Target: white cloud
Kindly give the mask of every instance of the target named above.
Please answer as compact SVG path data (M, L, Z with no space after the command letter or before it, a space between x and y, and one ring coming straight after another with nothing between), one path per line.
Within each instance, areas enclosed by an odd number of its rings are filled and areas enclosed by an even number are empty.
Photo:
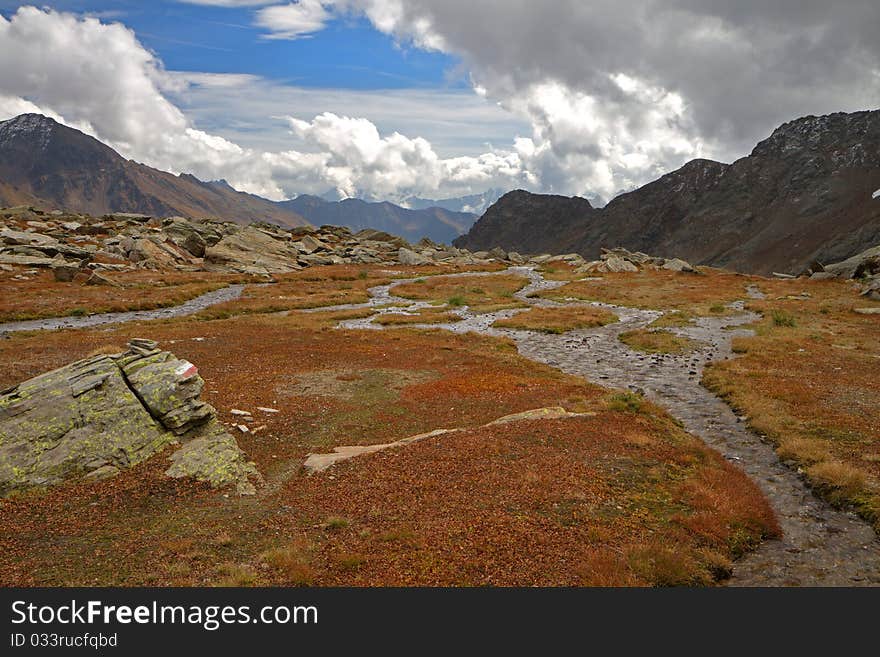
M38 107L43 113L64 118L69 125L81 128L108 143L125 155L164 169L206 173L235 146L217 138L210 138L194 129L182 112L165 97L162 89L172 89L180 83L165 72L160 62L138 42L133 32L118 23L107 25L94 18L79 19L72 15L22 6L9 20L0 16L0 90L1 95ZM16 110L8 101L3 107L7 114Z
M281 143L289 143L289 147L300 148L304 145L296 135L290 135L286 116L311 117L327 112L343 116L355 116L369 119L383 135L397 131L406 135L417 135L428 139L441 157L476 156L495 147L510 145L511 134L530 134L530 123L465 89L390 89L364 90L293 87L257 77L245 79L233 75L224 83L213 73L204 85L200 74L170 72L179 82L179 89L169 94L169 98L200 126L248 148L276 151Z
M105 25L94 19L32 8L21 8L8 20L0 17L0 120L26 111L38 111L92 134L132 159L175 172L191 172L203 179L224 178L242 189L280 200L302 192L321 193L333 186L344 193L399 198L407 194L465 193L475 184L514 185L520 173L510 154L441 158L428 140L391 130L383 134L371 120L324 112L309 120L292 116L286 120L291 134L275 141L273 152L239 144L216 133L197 128L170 98L185 98L194 93L211 98L245 98L251 103L250 90L261 89L271 96L278 88L254 76L236 74L170 73L137 40L133 32L119 24ZM421 98L407 99L401 91L386 94L386 107L397 105L398 113L417 113L439 99L424 92ZM443 110L454 110L454 94L445 95ZM494 108L481 119L485 125L500 111ZM372 93L372 108L379 107L379 93ZM472 107L470 116L478 116L482 110ZM332 98L334 93L323 90L322 98ZM346 94L335 93L337 102ZM492 107L481 100L480 108ZM227 112L237 105L226 105Z
M325 7L332 3L318 0L299 0L288 4L266 7L257 11L256 16L256 25L269 31L265 38L276 39L297 39L321 30L333 15Z
M703 156L704 144L696 137L687 117L684 103L678 95L646 84L632 77L614 79L621 93L617 102L602 101L594 96L572 90L557 81L532 85L508 103L511 109L530 118L533 128L532 137L517 140L515 147L525 170L534 172L541 187L548 192L590 194L608 200L621 191L630 189L665 173L668 162L680 162Z
M612 0L533 2L498 0L340 0L339 9L363 12L377 29L405 43L458 55L470 71L475 92L500 102L533 122L532 144L519 140L516 150L542 186L568 192L584 192L584 184L603 194L649 180L655 173L673 169L697 153L727 161L742 155L780 123L803 115L872 108L880 104L880 41L876 37L880 8L876 0L846 0L830 3L819 0L781 0L733 3L728 0Z

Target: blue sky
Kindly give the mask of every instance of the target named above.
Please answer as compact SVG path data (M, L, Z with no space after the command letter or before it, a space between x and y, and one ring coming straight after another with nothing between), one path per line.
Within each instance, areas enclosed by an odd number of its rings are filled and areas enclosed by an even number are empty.
M92 14L106 21L119 21L133 29L142 43L158 54L169 70L256 74L280 82L301 86L355 89L420 88L469 89L469 83L457 57L396 44L393 38L378 31L363 16L334 19L322 30L308 37L294 40L266 39L266 31L254 25L254 6L222 7L163 0L147 2L62 0L53 2L33 4L81 14ZM7 16L24 3L0 0L0 9Z

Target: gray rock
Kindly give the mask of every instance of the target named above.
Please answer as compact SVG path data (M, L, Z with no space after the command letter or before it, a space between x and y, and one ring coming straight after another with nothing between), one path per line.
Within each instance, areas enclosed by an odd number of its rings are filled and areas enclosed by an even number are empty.
M48 268L53 266L57 262L53 258L2 253L0 256L0 264L17 265L31 267Z
M661 268L665 270L694 273L696 270L687 262L678 258L674 258L665 261Z
M295 243L296 248L301 252L308 255L320 250L329 250L326 244L311 235L305 235L299 241Z
M123 286L98 272L93 270L91 274L84 284L89 285L93 285L115 287L119 288Z
M880 246L877 246L860 253L846 260L830 265L825 266L825 271L833 274L835 277L843 279L852 279L865 277L874 274L880 273Z
M507 260L507 252L499 247L495 247L489 251L488 255L492 258L499 260Z
M51 267L55 280L59 282L71 282L80 271L79 265L73 264L62 260Z
M173 464L164 472L167 476L175 478L188 477L207 482L216 487L234 485L239 495L251 495L257 492L252 480L262 483L263 479L253 462L248 461L245 454L238 445L234 437L224 430L215 419L196 438L192 439L171 455L170 460Z
M638 267L629 261L621 257L613 255L604 260L604 271L615 273L628 272L635 272L639 271Z
M431 264L431 261L427 258L418 253L406 248L400 248L397 255L397 259L400 264L412 266L418 266Z
M5 228L0 231L0 238L6 245L40 246L44 246L57 243L57 240L49 236L34 232L29 232L19 231Z
M199 258L204 257L207 246L207 242L205 238L195 226L187 220L180 218L172 218L172 222L164 227L164 231L171 241L192 255Z
M250 225L225 236L215 245L207 248L205 254L205 266L210 271L250 273L287 273L299 269L298 259L300 254L295 242L291 242L287 233L272 235L254 225Z
M84 359L24 382L0 393L0 494L60 483L68 478L85 475L93 479L105 478L147 459L174 442L183 442L182 455L176 457L168 476L191 476L215 485L233 484L242 492L253 492L248 478L259 474L218 422L213 408L198 398L204 383L193 365L159 349L154 341L133 339L127 352Z

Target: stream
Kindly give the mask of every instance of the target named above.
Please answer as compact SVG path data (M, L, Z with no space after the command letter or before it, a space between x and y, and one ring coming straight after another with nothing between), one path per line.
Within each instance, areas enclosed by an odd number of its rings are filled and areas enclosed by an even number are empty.
M476 315L463 308L449 309L463 319L450 324L413 324L410 328L440 329L460 333L470 332L513 339L521 355L601 385L638 392L666 409L690 431L744 470L758 484L777 514L784 538L766 541L757 549L736 562L729 586L880 586L880 542L870 525L852 513L836 509L813 494L798 473L780 462L771 443L752 431L725 403L700 384L704 366L713 361L732 358L731 342L734 337L752 334L742 327L759 319L758 315L744 310L744 300L730 304L733 316L699 318L689 327L668 329L698 342L698 349L683 355L645 354L630 349L618 339L622 332L645 327L664 313L592 302L617 314L620 321L605 326L555 335L533 331L492 328L494 321L523 312L523 308ZM319 309L324 311L374 307L378 311L370 317L340 322L339 329L390 329L373 321L379 315L389 313L412 313L430 305L393 296L394 287L417 279L407 279L370 289L370 302ZM513 296L529 305L544 307L582 305L586 302L561 303L528 297L532 293L565 285L566 281L549 281L529 267L512 267L505 272L528 277L529 284ZM762 298L761 292L752 285L744 291L749 298ZM494 273L461 273L453 276L488 276ZM406 307L382 308L388 304L406 304Z
M79 316L71 316L0 323L0 334L24 331L90 328L99 325L179 317L194 314L213 305L237 299L243 292L245 285L235 284L203 294L176 306L157 309L96 314Z

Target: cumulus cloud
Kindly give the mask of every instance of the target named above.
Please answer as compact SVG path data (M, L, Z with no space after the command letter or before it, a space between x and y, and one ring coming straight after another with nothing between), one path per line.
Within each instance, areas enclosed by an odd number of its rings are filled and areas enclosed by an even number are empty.
M180 110L163 95L163 89L173 89L179 82L167 74L158 60L138 42L133 32L120 24L105 24L94 18L78 18L72 15L23 6L8 20L0 15L0 61L5 62L0 72L0 94L13 101L3 102L4 113L11 116L18 109L31 109L58 118L105 141L125 155L164 169L208 174L227 156L240 150L233 144L195 129Z
M292 3L267 7L259 10L256 15L256 25L269 31L265 38L276 39L292 39L301 38L322 29L333 16L325 7L331 5L331 2L321 2L321 0L299 0Z
M760 0L733 3L726 0L591 0L558 0L542 3L501 0L339 0L338 9L363 12L379 30L419 47L461 55L473 78L475 90L528 117L533 123L532 143L519 143L531 157L530 170L550 187L584 192L584 184L603 194L643 182L658 172L677 166L698 153L726 160L746 154L752 145L779 124L798 116L876 107L880 101L880 39L875 38L880 10L876 0Z

